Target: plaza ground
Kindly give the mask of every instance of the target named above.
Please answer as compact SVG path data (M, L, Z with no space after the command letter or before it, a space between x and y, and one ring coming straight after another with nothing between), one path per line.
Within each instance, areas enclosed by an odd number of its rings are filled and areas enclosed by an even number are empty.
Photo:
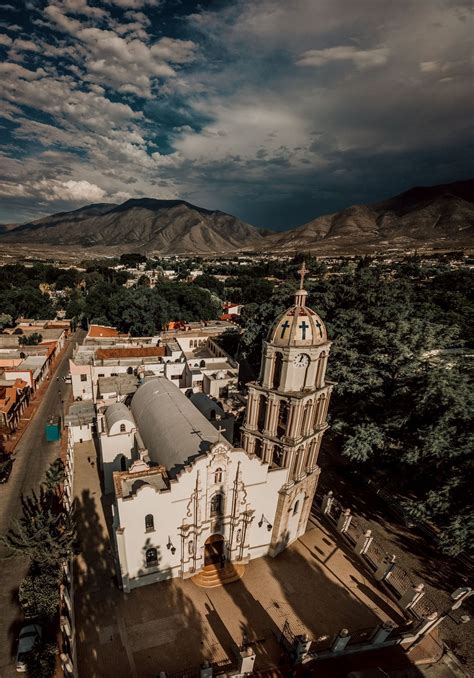
M256 670L277 667L283 656L277 638L286 619L295 633L308 633L312 638L331 637L341 629L362 630L389 619L399 622L401 618L394 604L357 569L351 552L344 551L327 528L313 520L304 536L276 558L260 558L249 563L242 579L226 586L212 589L199 588L191 581L173 580L136 589L129 594L122 593L116 586L112 556L105 516L110 511L107 502L102 505L94 443L76 444L75 463L75 493L77 500L77 519L81 553L76 560L75 607L79 674L90 678L111 676L154 677L162 670L170 672L197 667L204 659L223 667L232 663L236 646L247 640L252 642L257 655Z

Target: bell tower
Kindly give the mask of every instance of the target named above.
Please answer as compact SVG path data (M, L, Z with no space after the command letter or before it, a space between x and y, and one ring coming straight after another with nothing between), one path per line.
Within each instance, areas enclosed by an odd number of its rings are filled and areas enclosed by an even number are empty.
M275 321L263 346L261 370L259 380L248 385L248 398L245 422L242 428L242 447L251 456L256 455L272 469L286 469L286 481L279 491L279 499L273 527L270 555L275 555L305 532L320 471L317 462L322 437L327 427L327 413L331 392L334 384L326 381L325 375L330 347L325 326L319 316L306 305L307 292L302 288L307 270L304 262L300 272L301 278L300 286L295 295L295 303Z

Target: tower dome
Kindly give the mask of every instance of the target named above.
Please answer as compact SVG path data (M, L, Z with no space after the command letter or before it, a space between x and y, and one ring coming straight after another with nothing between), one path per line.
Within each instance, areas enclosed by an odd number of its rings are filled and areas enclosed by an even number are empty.
M295 292L295 303L276 319L270 330L267 341L275 346L282 347L299 347L316 346L327 342L327 332L324 324L320 316L311 309L306 306L307 291L303 289L303 284L304 276L307 272L304 262L300 271L301 279L300 289Z

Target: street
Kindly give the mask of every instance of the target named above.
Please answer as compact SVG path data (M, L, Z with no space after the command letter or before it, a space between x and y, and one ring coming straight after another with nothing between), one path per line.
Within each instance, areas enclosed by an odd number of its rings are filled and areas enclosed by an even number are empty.
M14 521L20 517L22 512L21 497L39 488L49 464L59 455L60 442L46 442L45 433L45 425L51 415L61 415L62 408L66 409L71 395L71 385L64 382L63 378L69 371L69 359L76 343L82 342L85 332L79 329L71 337L57 366L50 378L50 382L32 419L15 449L13 468L9 481L0 487L0 534L5 534ZM14 664L18 632L23 620L17 597L18 587L27 570L28 564L25 558L6 558L6 548L0 547L1 573L0 608L2 612L0 616L0 675L5 678L16 675Z

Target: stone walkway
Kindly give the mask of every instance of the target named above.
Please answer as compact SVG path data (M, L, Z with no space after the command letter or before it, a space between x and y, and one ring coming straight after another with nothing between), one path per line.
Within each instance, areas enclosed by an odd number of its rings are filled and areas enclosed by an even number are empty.
M78 504L77 515L81 554L76 560L75 605L79 675L89 678L126 677L154 678L161 669L170 672L197 666L206 659L224 667L233 661L235 647L245 639L252 640L257 654L256 669L278 666L282 653L276 637L287 618L295 633L307 632L314 638L334 634L342 628L360 629L375 625L379 620L400 619L394 605L355 568L351 555L342 551L330 533L320 525L312 523L303 538L275 559L263 558L252 561L247 567L243 579L221 588L200 589L191 581L173 580L133 590L130 594L121 593L115 584L112 554L102 504L93 443L76 444L74 489Z

